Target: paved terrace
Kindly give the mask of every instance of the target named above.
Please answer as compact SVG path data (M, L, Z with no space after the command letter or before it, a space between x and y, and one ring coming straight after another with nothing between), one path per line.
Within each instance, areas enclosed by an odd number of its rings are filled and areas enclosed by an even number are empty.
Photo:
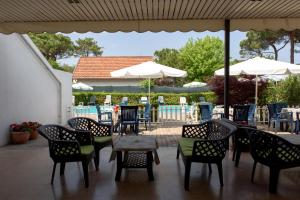
M193 163L191 172L190 191L186 192L183 187L184 181L184 166L181 159L176 160L176 142L181 134L181 127L155 127L150 131L141 130L145 135L155 135L158 139L160 146L158 152L161 163L158 165L154 165L154 174L155 180L149 183L146 169L130 169L122 173L122 177L120 182L115 182L116 161L108 162L111 151L110 147L105 148L101 151L100 170L96 172L94 166L90 164L90 186L87 190L84 186L83 174L80 163L68 163L66 166L65 177L59 177L58 169L55 177L53 186L50 185L50 179L52 167L52 161L49 156L47 142L41 137L35 141L31 141L24 145L10 145L0 148L0 173L1 171L0 191L1 199L7 199L11 200L20 199L40 200L65 199L79 200L86 199L112 199L125 200L130 199L157 200L206 199L231 200L240 199L248 200L257 199L292 199L299 199L300 193L300 168L285 170L281 171L278 187L278 194L268 194L268 168L261 165L258 165L254 184L250 182L251 171L253 162L251 156L247 153L242 154L240 162L239 168L235 168L232 160L232 151L230 150L223 162L224 186L220 188L217 169L213 164L213 173L209 175L207 165L199 163Z

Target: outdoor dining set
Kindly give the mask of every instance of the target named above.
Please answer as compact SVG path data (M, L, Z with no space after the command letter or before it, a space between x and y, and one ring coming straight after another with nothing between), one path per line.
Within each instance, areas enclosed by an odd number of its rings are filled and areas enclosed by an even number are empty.
M300 138L293 134L284 134L286 135L268 133L258 129L251 119L254 114L252 105L237 105L233 107L233 111L232 120L226 119L213 119L211 107L210 103L203 103L201 123L193 124L183 125L182 130L182 137L178 140L177 155L177 159L181 156L185 167L184 184L185 190L189 190L189 183L192 162L206 163L209 169L209 173L212 173L211 165L216 164L218 170L220 185L223 186L223 175L222 162L231 145L229 141L232 141L233 153L232 159L236 168L238 167L240 158L243 151L249 150L254 161L251 181L254 181L255 175L255 171L257 162L270 168L269 183L269 192L274 193L277 191L277 186L280 170L300 166ZM108 146L112 146L112 151L110 160L117 160L117 167L115 180L120 181L123 168L146 168L148 175L150 181L154 180L153 169L153 163L160 164L157 150L159 145L154 137L139 134L139 124L137 116L138 106L121 106L121 113L119 117L118 135L114 134L113 125L110 121L101 121L101 116L98 122L92 119L83 117L76 117L69 120L68 123L69 127L65 127L58 125L44 125L39 128L39 133L47 139L49 143L50 156L54 162L51 181L52 185L55 174L56 165L60 163L60 175L64 174L65 166L67 162L81 162L84 173L85 187L89 187L89 179L88 166L91 160L94 159L95 169L99 171L100 153L101 149ZM281 122L289 122L278 116L277 111L276 116L270 113L270 125L280 126ZM125 133L128 126L135 133L130 135ZM284 107L282 104L274 106L275 110Z

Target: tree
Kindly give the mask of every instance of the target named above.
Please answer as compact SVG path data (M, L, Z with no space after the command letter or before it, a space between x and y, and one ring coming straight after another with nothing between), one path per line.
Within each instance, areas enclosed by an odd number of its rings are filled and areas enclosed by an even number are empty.
M184 68L183 67L182 63L179 57L179 51L175 49L163 48L163 49L155 51L154 54L154 61L160 64L175 68L180 69ZM158 85L164 86L177 85L182 85L182 84L184 80L183 78L164 78L160 79L156 79L155 82Z
M229 87L229 103L230 105L247 103L254 103L255 101L255 82L254 80L255 76L246 75L248 76L243 76L239 77L235 76L230 76L229 79L230 84ZM223 104L224 102L224 77L222 76L214 76L208 83L208 84L217 97L216 104ZM260 80L258 83L258 104L263 106L262 102L263 98L261 98L268 84L264 81Z
M175 68L181 69L182 68L182 64L180 59L179 56L179 51L175 49L163 48L163 49L155 51L154 54L154 61L163 65L169 66Z
M103 52L102 47L97 44L97 40L96 42L93 38L83 38L85 39L80 39L76 40L76 51L79 55L83 56L87 56L87 57L92 55L96 56L100 55L101 56Z
M74 50L74 45L71 39L68 37L61 34L40 33L29 33L29 35L32 40L46 58L48 60L55 60L63 57L72 55Z
M285 31L250 31L246 33L247 39L241 41L240 43L241 51L240 49L240 54L242 57L246 57L251 58L257 56L270 58L270 56L274 55L274 59L277 60L279 51L283 49L287 44L289 41Z
M184 47L180 49L179 53L179 57L182 63L184 69L187 71L188 75L187 79L191 81L197 80L201 81L205 81L209 77L213 75L215 70L223 67L224 63L224 45L222 40L216 37L210 37L208 36L204 38L195 40L191 39L190 38Z

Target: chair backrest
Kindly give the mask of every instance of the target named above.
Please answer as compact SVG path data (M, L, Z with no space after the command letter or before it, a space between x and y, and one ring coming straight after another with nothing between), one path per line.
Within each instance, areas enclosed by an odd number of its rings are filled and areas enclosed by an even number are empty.
M182 104L186 104L187 103L186 98L187 97L180 97L179 101L180 99L180 102L181 106Z
M111 125L105 124L101 124L92 119L83 117L76 117L68 120L68 123L70 127L76 130L91 131L92 135L97 136L106 136L111 135L111 131L112 131Z
M80 147L78 142L76 138L76 134L71 134L72 130L66 128L59 125L50 124L48 125L44 125L38 128L38 130L39 134L46 138L48 140L50 156L52 159L57 161L76 160L80 159Z
M146 97L141 97L140 102L140 103L144 104L148 103L148 98Z
M212 118L212 103L207 102L203 102L199 104L200 116L201 121L205 121L213 119Z
M251 132L250 136L251 154L254 159L255 160L268 166L276 166L279 168L285 168L300 165L300 147L292 144L283 138L274 134L268 133L254 128Z
M288 106L288 104L284 102L277 102L279 103L275 103L276 114L277 113L281 113L282 108L287 108Z
M206 102L205 97L200 96L199 99L200 102Z
M96 104L95 106L97 111L98 117L101 116L101 109L99 105L100 104Z
M269 115L269 120L272 118L276 118L277 115L276 112L275 104L267 104L268 111Z
M197 160L205 161L206 160L210 162L219 161L224 158L229 145L229 137L236 131L236 127L221 120L213 120L200 124L199 125L199 129L197 134L201 134L202 133L198 133L202 131L205 136L199 137L202 139L200 140L196 140L194 141L192 159ZM194 127L192 131L196 131L197 128Z
M137 121L138 111L138 106L121 106L121 114L120 118L121 122L126 121Z
M90 97L89 105L90 104L91 105L95 105L96 103L96 96L94 95Z
M248 124L248 120L250 105L234 105L233 108L233 121L236 121L234 122L244 124L246 125Z
M162 96L158 96L158 104L164 104L165 102L164 101L164 97Z
M111 95L106 95L106 97L104 103L107 104L111 104Z
M255 118L255 114L256 106L255 104L248 104L250 105L248 113L248 121L250 121L254 122Z
M123 97L121 102L121 106L127 106L128 104L128 97Z
M149 118L151 115L151 104L147 103L145 104L144 117L145 118Z

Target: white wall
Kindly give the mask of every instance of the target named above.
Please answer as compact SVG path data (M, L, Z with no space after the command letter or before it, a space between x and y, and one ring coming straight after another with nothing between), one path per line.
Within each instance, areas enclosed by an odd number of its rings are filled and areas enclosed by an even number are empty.
M54 70L54 72L58 79L60 80L61 84L61 90L62 94L61 99L62 108L61 112L62 114L61 119L61 123L63 124L67 124L67 120L71 118L72 94L72 73L62 71L58 70Z
M37 121L44 124L47 123L61 123L63 119L62 113L63 107L69 102L61 100L64 90L62 87L62 83L57 77L47 62L28 37L17 34L6 35L0 34L0 146L7 144L9 141L9 125L12 123L26 121ZM70 103L71 101L71 94L70 96Z
M141 81L144 79L133 79L127 78L129 79L97 79L93 80L87 79L77 79L78 82L82 82L91 86L139 86Z

